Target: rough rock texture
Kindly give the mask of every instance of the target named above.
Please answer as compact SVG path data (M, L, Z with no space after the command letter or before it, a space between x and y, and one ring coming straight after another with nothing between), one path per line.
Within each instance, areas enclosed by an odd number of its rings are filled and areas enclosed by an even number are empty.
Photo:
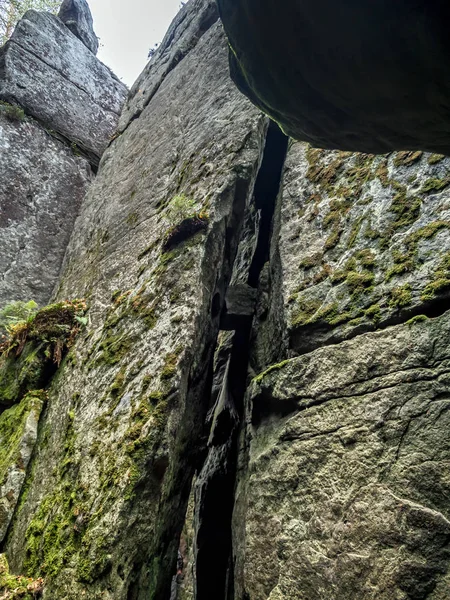
M449 562L450 498L449 390L449 352L450 313L439 318L411 325L406 324L318 350L275 367L254 381L247 395L246 457L238 490L235 516L236 598L254 600L357 600L401 600L414 599L445 600L450 597Z
M44 401L44 393L30 393L18 404L0 414L0 543L2 542L12 518L26 476L26 472L37 437L38 424Z
M39 13L32 10L27 12L16 27L12 37L0 51L0 99L22 106L26 112L44 124L49 130L57 132L91 156L93 163L97 162L115 131L121 108L128 90L58 18L48 13Z
M95 54L97 54L99 44L98 39L94 32L92 15L88 3L84 0L64 0L61 5L58 15L59 19L71 30L74 35L82 41L85 46Z
M447 75L450 49L446 27L450 14L448 3L398 0L394 3L350 1L339 3L332 0L285 0L281 6L271 0L219 0L221 15L232 46L231 71L236 84L253 102L276 120L290 136L296 139L307 141L318 147L378 153L394 150L415 149L449 153L450 123L447 110L450 94Z
M166 76L138 119L134 119L104 154L99 173L86 200L69 247L58 296L85 296L90 307L88 327L50 387L48 409L40 426L49 433L45 443L38 443L30 486L6 545L13 572L47 576L46 600L77 598L168 598L176 566L178 546L194 468L198 464L205 416L209 409L212 360L222 308L242 228L243 215L249 202L264 146L267 121L235 89L228 77L226 40L218 23L213 23L200 39L193 38L190 51ZM190 6L183 9L188 21Z
M450 284L450 162L442 156L408 152L380 156L316 150L302 143L292 143L285 166L279 229L279 247L282 275L282 289L291 348L296 352L304 352L320 345L351 336L366 330L405 320L427 311L439 301L448 298Z
M6 553L13 574L45 579L46 600L449 600L449 332L450 248L449 161L440 155L404 151L384 157L313 149L303 143L292 143L234 88L228 74L228 47L213 0L191 0L180 12L128 99L118 133L102 157L99 173L84 202L63 262L56 297L85 298L90 310L72 315L78 337L56 374L50 362L61 342L25 349L18 359L10 352L0 374L0 405L9 407L25 391L50 384L27 477L1 552ZM71 331L55 327L70 346ZM34 368L38 353L46 368Z
M52 137L37 123L31 119L11 120L0 110L0 154L2 166L0 176L0 254L0 308L12 301L33 299L40 304L47 304L57 280L67 245L81 204L92 176L88 162L83 158L74 154L72 149L60 141Z

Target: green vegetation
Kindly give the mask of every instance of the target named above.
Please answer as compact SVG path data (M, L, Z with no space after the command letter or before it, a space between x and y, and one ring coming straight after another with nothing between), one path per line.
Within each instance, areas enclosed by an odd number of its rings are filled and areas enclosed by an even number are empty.
M410 166L415 163L419 161L423 155L423 151L400 151L395 154L394 163L395 167L404 166Z
M20 321L27 321L38 311L38 304L32 300L27 302L18 301L8 304L2 309L0 311L0 333L2 330L4 334L9 330L11 326L16 324Z
M265 371L261 373L253 379L253 382L257 384L261 383L264 378L271 373L280 370L291 361L290 360L286 360L276 364L272 365Z
M410 326L423 322L427 321L429 318L425 315L421 314L423 315L417 315L409 320L405 323L406 325Z
M403 286L391 289L390 296L389 305L393 308L401 309L411 304L412 296L412 290L410 284L406 284Z
M54 371L54 365L58 367L64 355L72 345L77 334L85 323L84 315L87 305L81 300L62 302L45 307L36 312L31 312L26 320L15 321L7 326L8 330L0 344L0 405L9 406L19 401L29 391L44 388ZM7 314L8 318L12 315L8 309Z
M450 185L450 177L448 177L443 179L433 178L428 179L422 186L420 191L423 193L427 193L438 192L444 189Z
M42 578L36 579L20 576L11 575L9 569L7 559L5 554L0 554L0 592L2 600L35 600L41 597L44 587L44 581Z
M21 461L20 445L25 428L27 419L31 412L35 412L37 419L47 398L46 392L42 390L29 392L19 403L4 411L0 415L0 439L2 443L0 449L0 486L3 484L9 467Z
M440 263L434 273L431 280L427 285L422 293L421 298L424 301L432 301L438 293L450 289L450 251L443 256Z
M0 116L2 115L10 121L15 121L22 122L25 118L25 114L24 110L20 107L0 100Z
M437 163L442 161L445 157L445 155L439 154L431 154L428 159L428 163L431 165L437 164Z

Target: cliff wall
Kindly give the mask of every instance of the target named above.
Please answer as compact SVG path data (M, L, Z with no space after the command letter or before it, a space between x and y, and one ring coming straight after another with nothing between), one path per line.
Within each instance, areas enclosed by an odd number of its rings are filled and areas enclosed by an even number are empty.
M15 437L8 455L21 479L0 550L8 557L11 572L43 581L45 600L170 600L394 600L449 600L449 530L448 353L450 269L450 161L440 155L409 151L377 156L315 149L289 139L234 88L228 72L228 46L213 0L192 0L183 7L154 56L131 91L120 119L118 134L107 147L76 221L57 286L56 299L84 298L74 305L70 334L58 355L44 352L45 368L0 398L4 406L0 421L23 405L19 423L30 417L30 445ZM3 350L3 373L20 372L33 351L34 327L19 354ZM17 447L27 456L27 466L17 469ZM46 394L30 405L29 394L44 387Z
M0 242L2 249L0 261L0 305L13 301L33 299L42 305L49 301L59 273L65 251L82 201L102 153L114 132L127 91L125 87L68 28L58 17L30 10L19 22L11 38L0 51L0 147L2 167L0 178Z

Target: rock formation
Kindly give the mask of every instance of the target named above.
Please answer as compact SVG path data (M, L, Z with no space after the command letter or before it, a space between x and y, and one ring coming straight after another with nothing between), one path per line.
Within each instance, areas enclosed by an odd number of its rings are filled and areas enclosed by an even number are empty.
M56 282L75 219L92 176L92 168L96 169L101 154L115 131L120 110L126 95L126 88L71 32L58 18L50 14L29 11L18 24L12 37L0 51L0 147L2 170L0 177L0 242L2 249L0 260L0 304L33 298L41 305L48 302ZM92 21L87 4L84 21ZM67 17L67 2L61 10Z
M436 0L430 2L403 0L396 0L392 3L347 1L343 4L329 0L285 0L281 5L271 0L218 0L222 18L230 40L232 51L230 55L233 78L241 90L259 107L277 121L288 135L322 148L381 153L396 150L424 150L449 154L450 122L448 118L450 95L447 73L450 48L446 28L450 15L449 3Z
M132 89L121 116L118 135L108 145L75 224L51 307L42 310L27 324L18 324L4 344L0 361L0 407L0 437L9 440L8 467L17 482L9 504L5 538L0 548L8 577L29 577L48 600L405 600L449 600L450 478L448 363L450 264L450 162L445 156L412 150L381 156L315 149L302 142L292 142L238 91L228 75L228 44L213 0L190 0L181 10L158 50ZM17 457L22 450L25 410L13 437L6 419L45 387L28 453L28 463L19 468ZM40 339L50 339L50 347L40 348ZM67 306L65 298L83 298Z

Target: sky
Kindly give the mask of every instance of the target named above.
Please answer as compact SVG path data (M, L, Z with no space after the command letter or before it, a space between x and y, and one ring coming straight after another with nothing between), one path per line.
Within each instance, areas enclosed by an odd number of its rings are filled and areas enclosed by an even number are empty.
M100 39L98 58L113 70L113 71L126 85L131 86L145 66L149 49L156 44L161 42L171 22L181 6L180 0L88 0L94 19L94 27L96 34Z

